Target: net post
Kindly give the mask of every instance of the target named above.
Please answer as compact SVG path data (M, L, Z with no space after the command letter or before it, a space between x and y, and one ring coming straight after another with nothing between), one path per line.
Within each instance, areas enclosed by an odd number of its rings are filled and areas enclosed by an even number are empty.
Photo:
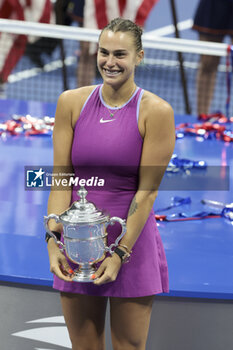
M191 109L190 105L189 100L187 89L187 82L185 74L183 60L183 56L181 52L178 52L178 58L179 62L181 79L182 83L184 99L185 103L185 109L187 114L191 114ZM171 10L172 12L173 22L175 29L175 34L176 38L180 38L180 37L177 24L177 18L176 9L175 0L170 0Z

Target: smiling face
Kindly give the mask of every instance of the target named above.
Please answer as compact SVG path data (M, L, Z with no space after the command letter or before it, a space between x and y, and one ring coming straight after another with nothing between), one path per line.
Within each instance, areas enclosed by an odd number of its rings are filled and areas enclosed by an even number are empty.
M114 32L110 30L104 30L100 36L98 52L97 58L97 62L98 68L103 79L106 84L110 85L114 88L117 88L122 85L128 81L130 82L134 80L134 76L135 66L138 65L143 57L143 52L142 50L138 53L135 48L134 39L130 32Z

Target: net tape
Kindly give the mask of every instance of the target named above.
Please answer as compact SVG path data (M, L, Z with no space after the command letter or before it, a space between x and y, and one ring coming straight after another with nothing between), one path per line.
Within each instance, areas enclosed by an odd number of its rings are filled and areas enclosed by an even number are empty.
M5 32L15 34L33 35L39 37L46 37L51 38L64 39L93 42L97 43L101 30L81 28L69 26L58 25L38 23L14 20L0 19L0 32ZM172 38L151 36L148 32L142 35L143 47L148 48L181 52L186 52L190 53L211 55L220 56L227 56L227 44L223 43L214 43L201 41L191 40Z

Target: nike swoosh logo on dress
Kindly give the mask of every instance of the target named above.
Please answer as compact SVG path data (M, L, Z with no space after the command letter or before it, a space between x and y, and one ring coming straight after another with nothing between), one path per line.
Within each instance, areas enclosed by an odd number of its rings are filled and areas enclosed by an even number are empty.
M114 121L116 119L104 120L102 117L100 120L100 123L105 123Z

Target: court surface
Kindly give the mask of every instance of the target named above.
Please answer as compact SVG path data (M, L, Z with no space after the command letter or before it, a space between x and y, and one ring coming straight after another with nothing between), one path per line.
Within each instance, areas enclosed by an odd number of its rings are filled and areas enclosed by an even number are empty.
M52 139L48 136L32 136L28 137L20 136L9 136L6 140L0 139L1 155L0 166L0 210L1 214L0 227L0 280L4 281L46 286L52 286L52 276L49 270L49 264L44 236L43 217L46 213L49 191L26 191L24 166L52 166ZM170 296L199 297L227 299L233 299L233 281L232 277L233 263L232 247L233 243L233 232L231 223L223 218L181 222L159 222L159 229L165 248L169 266L170 284ZM214 140L207 140L203 142L198 142L195 137L187 137L176 142L175 154L183 158L189 158L193 160L206 160L209 166L229 165L231 170L233 166L233 145ZM175 191L173 186L170 190L166 190L166 186L159 194L154 206L155 211L159 208L167 207L170 203L172 196L191 197L191 203L162 213L184 212L189 213L206 210L200 201L204 198L228 203L232 202L232 172L230 172L230 189L225 191L201 190L183 190ZM46 115L54 116L55 110L55 105L36 102L1 100L0 123L8 119L13 114L29 114L39 117ZM184 116L176 116L176 124L188 119ZM182 186L183 177L176 183ZM196 121L194 117L190 117L192 121ZM204 179L201 175L200 182Z

